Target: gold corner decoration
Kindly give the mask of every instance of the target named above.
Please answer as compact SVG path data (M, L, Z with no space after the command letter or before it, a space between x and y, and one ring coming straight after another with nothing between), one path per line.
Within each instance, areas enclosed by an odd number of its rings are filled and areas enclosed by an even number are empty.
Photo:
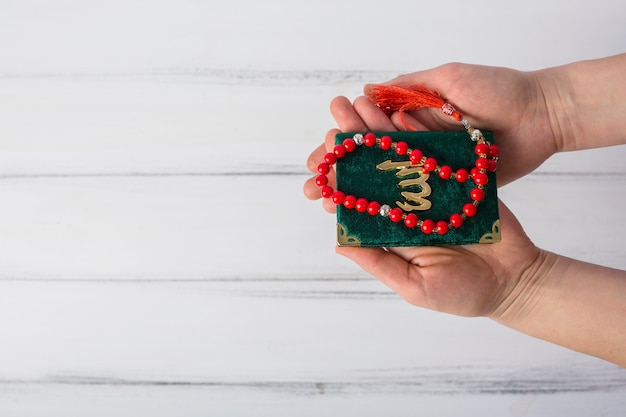
M493 243L500 242L501 240L500 220L498 219L493 223L492 227L492 231L489 233L484 234L481 238L480 237L479 243Z
M360 246L361 244L360 240L353 236L349 236L346 227L339 223L337 225L337 242L338 246Z

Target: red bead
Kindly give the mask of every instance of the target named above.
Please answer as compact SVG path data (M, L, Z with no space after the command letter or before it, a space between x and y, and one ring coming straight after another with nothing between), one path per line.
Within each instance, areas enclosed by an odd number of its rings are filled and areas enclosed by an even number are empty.
M323 175L318 175L315 180L317 186L320 187L324 186L328 184L328 180L327 176Z
M380 209L380 205L378 202L374 201L373 201L368 204L367 209L368 214L374 216L378 214Z
M428 234L432 233L435 227L435 224L433 220L427 219L429 220L425 220L422 222L421 229L423 233Z
M495 172L497 168L497 162L494 160L488 160L488 163L487 172Z
M318 173L324 175L328 174L330 171L330 167L328 163L324 162L323 162L319 164L317 168Z
M499 155L499 148L497 145L493 144L489 146L488 156L491 158L493 158Z
M478 155L484 155L488 153L489 151L489 145L488 145L485 143L480 143L475 146L475 153Z
M321 196L325 198L329 198L333 195L334 191L332 187L326 185L321 188Z
M478 168L475 167L470 170L470 175L473 180L475 177L479 172Z
M467 180L469 175L466 169L460 168L462 169L458 169L455 174L455 177L457 181L462 183L466 181Z
M430 157L426 159L426 160L424 163L423 168L425 172L431 172L435 170L437 166L437 162L435 158Z
M366 134L365 133L363 140L363 142L366 146L371 147L375 145L376 143L376 135L370 132Z
M327 164L331 165L335 164L337 160L337 155L336 157L335 153L327 153L324 158L324 160Z
M333 149L333 151L337 158L341 158L345 156L347 152L344 146L342 145L336 145Z
M449 229L448 223L442 220L436 223L436 230L438 234L442 235L447 233Z
M351 138L348 138L343 141L343 145L347 152L353 152L356 148L357 146L355 141Z
M413 149L409 156L412 164L418 164L420 163L423 156L423 155L422 151L415 149Z
M335 191L332 196L332 200L334 204L338 205L343 204L343 203L345 199L345 194L341 191Z
M477 173L474 177L474 182L478 185L486 185L488 182L488 176L485 174L481 173Z
M379 145L381 149L386 150L390 149L392 145L393 141L391 137L389 136L384 136L380 138L380 142Z
M404 142L401 141L396 143L395 152L399 155L404 155L407 153L408 149L408 144L405 142Z
M367 199L363 198L358 198L356 201L355 206L355 210L358 212L364 212L367 210L368 206L369 203Z
M445 165L441 167L440 166L439 173L440 178L444 179L448 179L451 177L452 173L452 169L450 166L446 165Z
M399 222L402 220L403 214L402 210L401 209L396 207L397 208L394 208L390 211L389 216L390 220L394 222Z
M418 217L413 213L409 213L405 218L404 222L405 226L409 228L413 228L417 225L418 221Z
M474 188L470 193L470 198L474 201L481 201L484 199L485 195L485 193L483 189L478 188Z
M349 208L347 209L352 209L355 207L356 203L356 197L352 195L347 195L349 196L346 196L343 202L344 207Z
M450 223L454 226L452 227L459 228L463 223L463 217L459 214L455 213L450 216Z
M485 169L485 171L488 167L488 160L485 158L481 158L483 157L479 158L478 158L475 163L475 167L479 169Z
M466 203L463 207L463 213L468 217L472 217L476 214L477 210L477 208L474 204L470 203Z

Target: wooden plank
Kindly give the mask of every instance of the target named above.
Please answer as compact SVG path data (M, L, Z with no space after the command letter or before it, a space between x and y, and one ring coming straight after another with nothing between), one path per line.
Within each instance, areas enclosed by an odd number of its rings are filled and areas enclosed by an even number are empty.
M142 177L17 178L0 181L7 203L0 207L0 228L6 234L0 245L5 254L0 261L0 270L3 277L34 278L158 279L163 278L198 279L230 277L265 277L274 278L294 274L305 277L318 274L317 266L321 259L334 259L334 221L315 204L308 202L301 194L302 176L149 176ZM338 267L334 270L339 274L356 269Z
M199 75L171 76L53 77L14 79L0 79L0 91L5 92L0 107L0 176L38 176L159 174L306 173L305 162L310 151L321 143L327 130L335 126L328 112L328 103L335 95L346 94L351 97L358 95L364 80L354 79L327 84L333 73L318 74L318 78L306 82L306 73L295 73L294 78L274 80L267 85L254 83L263 81L253 78L242 84L231 84L223 74L217 78ZM547 162L538 172L563 173L625 173L626 146L558 155Z
M443 415L478 415L486 409L507 410L520 407L530 415L548 415L555 411L574 416L588 415L591 409L615 417L625 404L626 370L525 336L486 320L453 317L408 306L374 280L360 281L331 280L295 282L241 281L199 282L135 282L0 281L0 325L3 342L0 346L0 413L12 415L81 415L95 408L95 415L138 413L170 414L175 403L193 415L224 410L229 415L282 415L297 409L303 415L316 415L321 410L351 410L364 415L377 415L387 406L404 416L418 409Z
M191 417L211 415L230 416L307 416L332 415L336 414L366 416L392 415L396 416L435 415L443 417L467 416L474 417L489 415L541 417L556 416L584 417L598 415L609 417L621 417L623 413L623 392L617 391L590 395L585 393L571 393L542 396L534 394L522 395L433 395L427 396L415 394L381 393L371 390L364 394L352 394L320 393L314 384L307 393L292 394L289 390L270 391L262 387L234 389L230 387L177 386L107 385L86 384L81 386L60 384L56 385L24 385L12 388L0 403L0 412L14 416L47 416L80 417L86 415L97 417L115 415L148 415L157 417L179 415L184 409L184 414Z
M442 2L419 2L385 5L371 0L319 1L313 7L282 0L267 2L238 1L234 2L161 1L151 2L149 7L142 1L114 0L90 2L89 6L79 1L66 0L54 3L4 0L0 12L0 48L3 52L0 74L61 73L111 73L198 68L282 70L287 69L371 69L405 71L431 67L448 61L458 61L511 66L523 70L623 52L622 16L626 13L624 2L606 2L599 6L591 0L570 3L536 1L514 5L492 0L469 4L461 0ZM531 22L535 30L517 29L516 22ZM582 26L598 30L581 31Z
M57 79L0 80L0 84L9 98L0 102L0 111L4 116L0 121L0 173L4 175L44 175L158 173L162 174L257 172L304 172L304 164L309 151L319 144L327 130L332 127L328 110L328 102L332 97L332 86L307 85L296 88L288 85L258 86L221 85L201 82L192 76L181 79L176 77Z
M626 226L619 221L620 212L626 203L626 195L622 192L624 174L579 174L565 175L547 172L542 172L526 177L499 190L499 196L517 216L530 238L540 247L567 256L594 263L626 270L626 259L624 255L624 246L619 243L619 236L626 231Z
M305 157L334 123L328 114L328 101L335 95L357 96L363 84L450 61L462 61L530 69L623 52L622 20L626 4L527 4L441 2L402 4L402 13L369 1L319 2L308 8L296 3L164 1L38 2L7 0L0 5L0 191L0 332L0 415L30 415L190 415L478 415L622 415L625 404L623 369L519 334L483 319L469 320L412 308L343 258L334 255L334 218L301 196ZM622 219L625 147L556 156L535 174L502 189L500 193L540 247L593 262L626 269L620 237L625 231ZM532 21L535 30L511 30L511 21ZM391 36L379 19L389 12L395 28Z
M5 201L0 207L0 228L4 237L0 242L0 275L7 278L122 279L204 279L246 277L260 278L315 277L325 276L362 277L363 273L345 259L334 255L334 218L323 211L318 202L310 202L301 195L301 186L306 177L277 175L210 176L160 176L41 178L6 178L0 181L0 193ZM559 253L618 268L626 267L622 247L617 240L626 230L621 218L624 196L619 192L623 176L546 177L532 176L501 190L501 197L519 217L531 237L541 246ZM583 193L584 204L579 203L581 190L593 190L593 194Z

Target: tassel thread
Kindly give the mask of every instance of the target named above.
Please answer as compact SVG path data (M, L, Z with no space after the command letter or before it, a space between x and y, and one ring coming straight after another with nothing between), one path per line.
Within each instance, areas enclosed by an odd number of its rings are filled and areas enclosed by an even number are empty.
M404 127L408 130L416 130L405 121L403 113L424 108L438 108L458 121L462 121L462 115L450 104L444 101L438 93L429 89L422 85L417 84L384 85L378 84L374 84L366 87L365 93L368 98L389 115L395 112L399 113L400 119Z

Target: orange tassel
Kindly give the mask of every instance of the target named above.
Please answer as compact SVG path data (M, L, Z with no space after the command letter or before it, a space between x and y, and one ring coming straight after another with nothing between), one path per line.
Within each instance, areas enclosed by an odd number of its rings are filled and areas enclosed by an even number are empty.
M401 122L407 130L417 130L404 121L403 113L424 108L437 108L441 109L446 103L437 92L432 91L422 85L416 84L384 85L375 84L366 86L365 95L388 115L395 112L399 112ZM460 114L455 109L453 114L451 114L454 118L460 120Z

